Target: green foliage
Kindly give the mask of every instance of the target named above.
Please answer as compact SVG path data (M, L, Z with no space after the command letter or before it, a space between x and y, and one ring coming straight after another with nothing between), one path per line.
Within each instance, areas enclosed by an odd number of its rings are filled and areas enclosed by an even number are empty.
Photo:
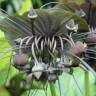
M21 15L28 11L32 8L32 4L31 0L25 0L25 1L20 11L19 12L20 16Z
M10 92L9 94L8 92L4 87L0 86L0 96L10 96Z
M57 96L56 93L55 86L56 85L52 82L49 83L51 94L53 96Z
M24 1L25 0L0 0L0 7L5 10L9 13L13 13L18 11L22 5Z

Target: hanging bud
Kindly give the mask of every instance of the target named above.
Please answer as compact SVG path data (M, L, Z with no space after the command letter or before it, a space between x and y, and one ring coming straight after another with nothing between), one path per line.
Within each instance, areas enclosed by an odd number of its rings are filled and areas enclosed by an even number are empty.
M28 55L26 54L21 54L19 55L14 55L13 58L13 64L18 66L22 66L28 63Z
M80 55L79 56L84 52L86 52L87 47L86 44L81 43L83 42L77 41L75 45L76 46L71 47L69 50L70 52L76 55Z
M87 38L87 43L96 43L96 33L90 33Z

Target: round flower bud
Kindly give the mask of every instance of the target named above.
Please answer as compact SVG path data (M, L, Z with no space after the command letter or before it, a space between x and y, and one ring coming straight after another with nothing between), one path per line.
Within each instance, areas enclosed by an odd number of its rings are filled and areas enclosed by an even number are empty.
M94 33L90 33L87 38L87 42L90 43L96 43L96 34Z
M13 58L13 64L18 66L22 66L28 63L28 55L26 54L21 54L19 55L14 55Z
M86 52L87 46L81 42L79 41L78 40L75 44L75 46L72 46L69 50L70 52L76 55L81 55L81 53Z

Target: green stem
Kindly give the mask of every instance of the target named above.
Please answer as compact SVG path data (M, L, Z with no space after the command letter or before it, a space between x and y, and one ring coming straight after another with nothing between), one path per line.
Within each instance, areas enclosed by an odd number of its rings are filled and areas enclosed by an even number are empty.
M89 72L87 71L85 71L85 81L84 79L85 83L85 96L90 96L90 87L89 76Z
M57 96L56 93L55 86L54 82L50 82L49 85L50 86L51 96Z

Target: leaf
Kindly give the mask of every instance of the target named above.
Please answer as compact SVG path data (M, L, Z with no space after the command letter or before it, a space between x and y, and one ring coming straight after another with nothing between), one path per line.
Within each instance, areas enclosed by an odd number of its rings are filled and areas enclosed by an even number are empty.
M2 86L0 86L0 96L11 96L7 90Z
M55 86L56 85L52 82L49 83L51 94L51 96L57 96L56 93Z
M0 80L0 85L6 85L4 84L8 82L7 81L11 79L16 73L17 75L17 70L15 68L11 67L9 71L9 67L6 68L2 68L4 69L0 70L0 77L1 75Z
M18 13L20 14L18 15L21 15L28 11L32 8L32 0L25 0L25 1L21 9Z

